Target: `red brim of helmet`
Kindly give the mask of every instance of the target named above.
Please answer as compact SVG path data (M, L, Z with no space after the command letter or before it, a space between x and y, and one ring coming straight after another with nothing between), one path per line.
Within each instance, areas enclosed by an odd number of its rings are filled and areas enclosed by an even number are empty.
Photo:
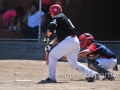
M47 14L51 14L52 12L49 11ZM54 12L53 11L53 13L54 13Z

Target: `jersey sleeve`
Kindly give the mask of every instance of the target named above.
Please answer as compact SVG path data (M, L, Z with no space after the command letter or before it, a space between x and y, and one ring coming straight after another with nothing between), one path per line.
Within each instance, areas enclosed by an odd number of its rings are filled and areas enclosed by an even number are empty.
M57 24L56 19L55 19L51 22L50 23L47 28L48 30L49 28L50 32L54 32L55 28L56 30Z
M92 45L88 46L88 48L91 52L95 52L97 49L95 44L90 44Z

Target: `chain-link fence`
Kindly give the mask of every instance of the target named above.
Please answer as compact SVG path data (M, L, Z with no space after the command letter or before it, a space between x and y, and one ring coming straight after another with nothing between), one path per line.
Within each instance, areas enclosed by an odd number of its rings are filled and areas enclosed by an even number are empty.
M23 40L32 41L40 41L44 38L45 34L46 27L51 19L50 15L47 14L48 10L49 10L49 6L51 5L53 1L48 0L43 0L44 2L43 4L42 0L0 0L1 1L0 6L0 40L16 40L25 41Z
M70 18L79 34L81 34L87 32L91 33L96 38L94 39L98 41L109 42L120 42L120 36L119 38L120 32L119 34L120 13L120 9L119 5L120 1L118 0L44 0L50 4L47 4L47 5L42 2L43 0L1 0L0 13L0 40L27 40L31 41L31 40L35 41L39 41L43 39L45 35L45 33L46 27L51 19L51 18L47 13L49 9L49 6L57 1L61 2L62 10L63 8L63 14L64 12L66 16ZM28 11L30 9L33 2L33 1L38 4L39 8L39 11L43 10L46 16L46 21L43 26L40 24L38 26L33 29L30 28L28 28L28 30L25 28L28 23L23 22L26 14L28 15L29 14ZM23 11L19 12L21 15L16 16L15 19L12 29L11 30L10 24L6 27L2 25L7 22L8 22L8 18L7 20L2 18L3 14L8 11L11 10L15 9L20 6L23 8ZM36 18L38 19L36 20L34 18L30 20L32 21L30 22L39 20L39 22L40 22L40 18ZM19 25L18 21L20 20L20 31L17 27ZM31 29L31 31L33 30L36 32L31 32L30 31L30 29ZM33 26L32 28L34 27L34 23L33 22ZM24 32L26 31L27 33ZM28 36L30 37L25 37ZM29 31L30 33L28 33Z

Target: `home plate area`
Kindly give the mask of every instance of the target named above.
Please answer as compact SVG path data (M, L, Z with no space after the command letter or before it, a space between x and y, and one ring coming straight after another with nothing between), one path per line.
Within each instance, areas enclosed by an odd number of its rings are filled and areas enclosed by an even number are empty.
M120 81L120 66L118 63L118 68L119 70L117 71L109 70L112 71L115 75L115 81L102 81L102 80L103 77L101 75L100 80L96 80L95 82L89 83L91 82L86 82L84 78L84 75L80 73L74 69L69 66L68 62L64 62L58 61L57 66L57 83L56 83L39 84L37 83L43 79L47 78L48 74L48 67L45 62L45 60L0 60L0 90L44 90L65 90L94 90L92 89L101 90L119 90L120 88L120 84L119 86ZM83 64L86 66L88 65L85 63L81 63Z

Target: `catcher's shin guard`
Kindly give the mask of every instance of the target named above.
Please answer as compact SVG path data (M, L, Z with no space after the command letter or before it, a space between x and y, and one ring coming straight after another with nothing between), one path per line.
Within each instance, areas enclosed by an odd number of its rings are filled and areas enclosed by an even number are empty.
M89 61L88 67L93 70L98 72L100 75L104 75L106 77L110 77L110 73L109 75L110 72L96 61L91 61L90 63Z

